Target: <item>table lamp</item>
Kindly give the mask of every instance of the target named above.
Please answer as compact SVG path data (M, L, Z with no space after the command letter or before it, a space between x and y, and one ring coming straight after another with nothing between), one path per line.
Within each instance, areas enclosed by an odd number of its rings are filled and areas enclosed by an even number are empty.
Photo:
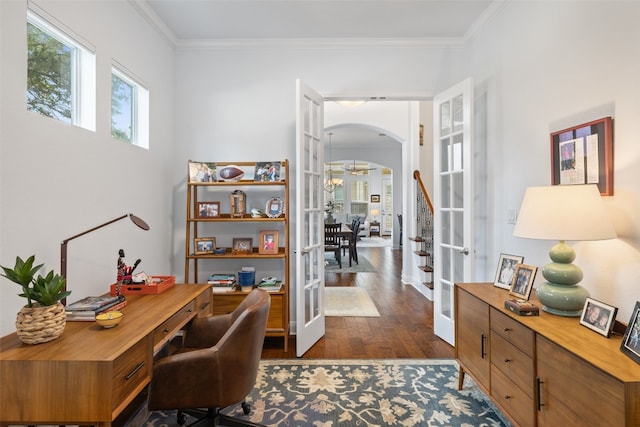
M377 221L377 218L380 212L378 211L380 210L373 208L375 209L371 209L370 215L371 213L372 220Z
M549 253L552 262L543 267L542 274L547 281L538 287L536 293L544 311L561 316L574 317L580 316L586 299L589 295L588 291L578 284L583 278L582 270L574 264L575 252L565 241L603 240L617 238L616 233L596 185L563 185L527 188L513 233L517 237L547 240L556 240L560 242L552 247Z
M94 231L118 221L123 219L128 218L137 226L142 229L146 231L150 229L149 225L143 220L132 213L128 213L87 230L73 236L62 241L61 246L61 262L60 275L66 279L67 273L67 243L72 240ZM66 280L65 281L65 291L66 289Z

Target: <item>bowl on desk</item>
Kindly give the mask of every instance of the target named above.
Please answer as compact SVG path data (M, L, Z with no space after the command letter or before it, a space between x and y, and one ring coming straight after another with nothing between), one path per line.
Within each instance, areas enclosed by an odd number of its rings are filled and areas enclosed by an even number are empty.
M96 322L100 325L105 328L110 328L114 327L121 321L123 317L123 313L120 311L110 311L103 313L96 315Z

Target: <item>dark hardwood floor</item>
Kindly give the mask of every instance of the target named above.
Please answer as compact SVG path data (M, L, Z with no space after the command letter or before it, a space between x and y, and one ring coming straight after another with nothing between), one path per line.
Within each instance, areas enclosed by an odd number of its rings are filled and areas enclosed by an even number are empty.
M355 286L365 288L374 302L381 316L376 318L372 317L326 317L325 334L302 358L317 359L416 358L452 358L454 354L453 347L433 334L433 303L424 297L414 287L401 283L402 251L388 247L366 248L358 248L358 257L366 257L377 270L377 273L326 273L326 286ZM289 339L288 353L283 352L282 338L266 338L262 356L266 359L281 358L295 358L295 335Z

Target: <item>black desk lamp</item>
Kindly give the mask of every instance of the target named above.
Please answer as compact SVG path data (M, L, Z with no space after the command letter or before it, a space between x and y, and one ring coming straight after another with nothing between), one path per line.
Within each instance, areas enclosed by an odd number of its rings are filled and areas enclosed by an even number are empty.
M97 226L73 236L62 241L61 246L61 265L60 269L62 278L65 278L65 289L66 291L67 256L67 243L72 240L89 233L113 223L128 217L135 225L142 229L146 231L150 229L149 225L145 221L138 217L133 214L129 213L121 216Z

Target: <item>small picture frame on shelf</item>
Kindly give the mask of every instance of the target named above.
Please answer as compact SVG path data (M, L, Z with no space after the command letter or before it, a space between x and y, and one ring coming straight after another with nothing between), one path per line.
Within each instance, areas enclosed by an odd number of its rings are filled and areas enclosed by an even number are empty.
M516 269L516 266L523 263L525 257L521 256L511 255L502 253L499 258L498 265L494 282L494 286L506 289L510 289L512 279Z
M257 162L255 168L254 181L261 182L273 182L280 181L281 162L273 161L275 162Z
M260 239L258 249L258 254L278 254L279 246L279 230L264 230L260 232Z
M232 253L237 254L247 254L252 252L252 238L246 238L233 238L232 245Z
M509 294L523 300L528 300L530 296L534 281L537 271L537 267L523 264L520 264L516 266L511 283Z
M281 216L284 210L284 202L279 197L275 197L268 200L266 204L265 211L266 215L271 218L276 218Z
M380 195L371 195L370 199L371 203L379 203L380 201Z
M197 218L215 218L220 217L220 202L197 202Z
M636 362L640 364L640 301L637 301L633 311L621 343L621 351L626 355Z
M194 238L194 254L198 255L213 254L216 249L216 237L206 237L204 238Z
M216 170L216 164L211 162L199 162L189 161L188 173L189 175L189 182L213 182L217 181Z
M611 334L617 312L617 308L588 297L585 302L580 319L580 324L608 338Z

